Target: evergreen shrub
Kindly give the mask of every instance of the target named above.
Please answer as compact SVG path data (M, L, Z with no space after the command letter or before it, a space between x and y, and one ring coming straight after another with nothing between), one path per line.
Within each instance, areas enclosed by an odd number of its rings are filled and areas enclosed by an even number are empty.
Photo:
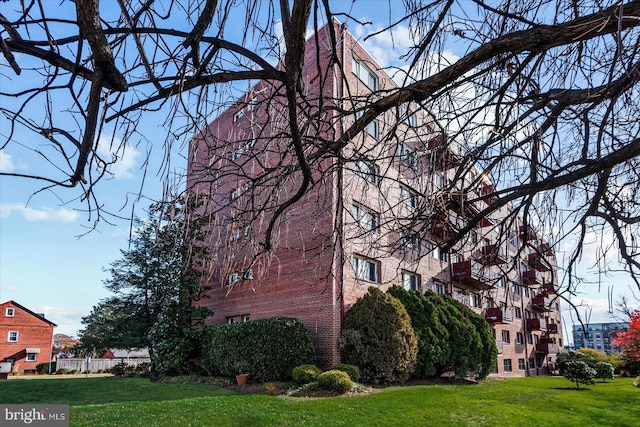
M292 376L293 380L299 384L307 384L316 381L317 377L323 372L320 368L315 365L311 364L303 364L295 367L292 372Z
M341 393L345 393L353 388L353 383L349 376L346 372L335 370L330 370L320 374L317 378L318 385L322 388L326 390L335 391Z

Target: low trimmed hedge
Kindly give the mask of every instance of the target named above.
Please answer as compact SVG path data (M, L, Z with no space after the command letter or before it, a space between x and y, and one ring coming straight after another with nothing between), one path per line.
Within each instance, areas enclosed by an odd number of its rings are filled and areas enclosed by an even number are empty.
M317 382L320 387L326 390L339 392L340 393L345 393L353 388L353 383L348 374L345 372L337 370L331 370L324 372L317 377Z
M253 320L248 322L208 327L203 333L202 354L199 363L202 369L209 375L233 376L242 370L249 374L250 379L256 381L283 381L291 379L293 369L297 366L305 364L313 364L315 360L315 351L308 328L298 319L279 317Z
M315 365L311 364L307 364L303 365L300 365L294 368L292 372L292 377L295 382L299 384L307 384L316 381L317 377L323 372L320 368Z

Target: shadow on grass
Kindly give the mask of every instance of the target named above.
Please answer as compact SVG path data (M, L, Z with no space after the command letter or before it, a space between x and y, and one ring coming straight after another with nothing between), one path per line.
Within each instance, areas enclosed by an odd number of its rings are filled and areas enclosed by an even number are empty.
M554 387L551 389L560 390L564 390L583 391L589 391L592 389L583 387L579 388L573 387Z

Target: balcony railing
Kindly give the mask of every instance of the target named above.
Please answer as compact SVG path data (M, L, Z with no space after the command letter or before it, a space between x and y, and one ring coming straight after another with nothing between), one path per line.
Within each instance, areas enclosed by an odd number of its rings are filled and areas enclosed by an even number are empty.
M543 282L542 287L542 291L546 294L555 294L556 292L552 283L548 282Z
M446 204L449 209L457 214L469 219L475 218L480 214L480 210L472 203L467 201L468 199L468 194L463 191L456 191L448 194L446 198ZM479 227L485 227L493 225L493 221L489 218L485 216L480 219L477 225Z
M513 314L512 310L502 307L493 307L491 308L485 308L485 318L488 322L499 323L513 323Z
M460 164L460 158L455 151L455 146L447 142L443 136L439 136L427 142L427 150L429 150L431 157L431 163L436 170L448 170Z
M548 323L547 326L547 332L550 334L555 334L559 333L559 328L557 323Z
M531 307L533 310L542 311L550 311L550 299L548 298L544 295L538 295L531 300Z
M536 240L537 236L534 229L530 226L525 226L523 225L519 227L519 234L521 239L524 240L529 241Z
M531 318L526 320L526 323L527 331L547 331L548 326L546 321L545 319L535 318Z
M549 243L545 242L544 242L539 245L539 251L546 256L553 256L554 254L554 252Z
M559 348L558 344L553 343L550 339L546 338L540 338L539 342L536 345L535 349L536 353L543 354L557 354Z
M539 273L535 270L528 270L523 272L522 273L522 281L523 285L531 286L533 285L537 285L541 283L538 274Z
M476 260L486 266L495 265L505 264L507 261L507 257L505 252L501 250L500 246L496 244L488 244L481 247L476 257Z
M496 189L495 188L492 184L483 184L485 185L480 186L478 190L477 191L479 197L481 197L489 195L495 193ZM489 206L490 206L498 200L498 196L491 196L490 197L486 197L482 200Z
M448 292L445 294L451 297L457 301L465 305L469 306L470 304L470 297L459 292L452 292L454 293Z
M498 274L490 269L475 261L467 260L468 261L457 262L452 265L452 270L453 280L474 288L487 289L491 287L494 282L498 279Z
M441 219L435 218L432 222L431 232L433 236L443 239L448 239L450 236L449 230L446 224Z
M550 266L546 260L542 257L540 253L535 252L528 255L528 265L532 268L536 270L541 272L545 272L550 271Z

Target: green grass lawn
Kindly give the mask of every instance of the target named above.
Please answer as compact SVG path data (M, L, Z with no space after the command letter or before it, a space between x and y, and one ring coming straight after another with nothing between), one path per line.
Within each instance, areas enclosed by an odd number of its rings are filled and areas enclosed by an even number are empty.
M571 388L573 384L562 378L535 377L517 379L488 381L479 385L437 385L402 387L391 387L369 395L327 398L297 398L260 395L236 394L224 389L206 385L157 384L144 379L96 378L91 379L0 381L0 403L67 403L71 405L71 426L338 426L342 425L361 426L509 426L638 426L640 418L640 389L632 386L633 379L621 377L603 384L599 382L580 391Z

